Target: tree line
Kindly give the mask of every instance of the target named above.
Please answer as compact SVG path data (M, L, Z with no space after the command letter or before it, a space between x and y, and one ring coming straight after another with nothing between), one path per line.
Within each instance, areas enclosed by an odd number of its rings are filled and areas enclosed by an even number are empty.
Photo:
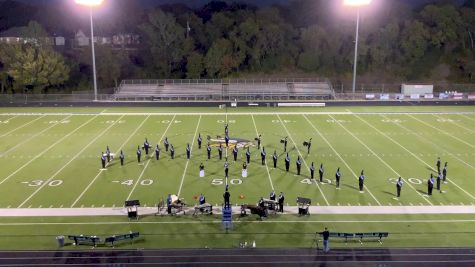
M224 2L211 2L200 10L193 10L181 5L167 6L135 12L129 15L135 26L125 26L141 36L141 46L136 50L115 50L106 46L96 46L96 56L100 88L117 86L121 79L168 78L199 78L262 77L271 75L327 77L338 83L351 80L354 50L355 20L335 18L329 11L331 1L317 0L296 0L289 6L256 7L240 4L228 4ZM377 15L367 12L363 13L359 42L358 67L359 80L373 82L390 82L432 80L441 81L472 82L475 74L475 0L471 0L460 6L444 2L414 8L392 1ZM3 93L9 90L30 90L43 91L90 88L91 70L90 49L55 51L51 45L39 43L34 44L0 45L0 78ZM48 36L49 26L43 30L41 18L38 22L31 22L21 30L27 36ZM114 24L110 22L106 25L114 30ZM348 15L354 17L355 13Z

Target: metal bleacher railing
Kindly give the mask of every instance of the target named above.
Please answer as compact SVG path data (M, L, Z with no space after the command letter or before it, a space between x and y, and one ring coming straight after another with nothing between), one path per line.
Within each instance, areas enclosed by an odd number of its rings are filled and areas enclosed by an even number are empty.
M332 99L334 93L331 84L328 79L310 78L284 78L280 79L199 79L177 80L124 80L117 89L114 95L114 99L120 101L140 101L140 99L147 99L150 101L203 101L242 100L260 101L275 100L319 100Z

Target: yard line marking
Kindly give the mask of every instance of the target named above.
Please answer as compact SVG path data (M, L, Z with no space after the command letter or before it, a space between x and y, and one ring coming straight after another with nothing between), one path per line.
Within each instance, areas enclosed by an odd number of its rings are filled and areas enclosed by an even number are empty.
M120 118L110 125L103 131L94 138L85 146L77 153L76 152L75 156L71 158L71 160L64 165L55 173L40 186L26 199L17 207L20 208L26 203L34 196L52 180L64 169L72 162L83 152L91 145L100 137L103 135L112 127L125 116L121 116Z
M41 131L35 134L19 143L8 150L2 153L0 153L0 158L12 151L16 149L18 147L29 141L34 138L38 136L52 128L58 125L60 125L60 123L66 120L72 116L70 115L61 120L57 123L53 124Z
M146 117L142 122L129 136L116 151L116 153L117 155L124 146L131 138L131 137L135 135L139 129L140 129L150 116L150 115ZM71 208L75 206L76 204L82 197L92 185L95 181L100 175L102 172L102 168L95 177L82 192L73 203L71 206ZM110 162L106 162L106 167L108 166Z
M139 183L147 168L149 163L150 163L153 158L155 154L155 151L153 151L150 157L144 167L136 182L128 195L126 199L129 200L136 187ZM160 143L165 136L168 130L174 121L176 117L176 115L174 115L172 119L170 121L167 127L160 138L157 143ZM115 204L114 205L115 207Z
M444 131L425 122L413 116L408 114L407 116L408 116L424 124L425 125L430 127L440 132L457 140L467 145L472 148L475 148L472 144L468 143L465 141Z
M347 163L331 144L320 132L308 118L306 115L302 115L312 127L322 138L329 146L340 159L344 164L358 181L358 177L359 178L349 165ZM371 192L367 186L365 184L364 186L376 202L381 206L381 204Z
M474 121L475 121L475 119L472 118L463 114L458 114L458 115L463 117L469 120Z
M296 144L287 128L283 122L279 114L277 114L277 116L281 124L287 133L287 134L294 145L297 151L305 165L307 169L308 171L309 169L309 168L306 162L306 161L298 148L297 144ZM315 183L316 186L320 192L328 207L330 205L318 183Z
M191 145L190 154L190 159L187 159L186 162L182 177L177 196L180 197L181 192L186 174L187 169L190 161L191 161L191 154L194 149L194 144L199 127L202 116L200 116L198 120L198 121L193 138Z
M389 137L388 138L415 157L435 172L437 171L430 165L424 161L415 154L407 149L403 146L394 140ZM453 181L452 180L447 178L447 180L453 184L473 199L475 199L475 197L469 193ZM453 157L464 163L470 167L475 169L473 166L467 163L461 159L454 155L451 156ZM418 138L419 138L436 146L438 146L438 145L429 140L424 138L420 138L422 136L418 136ZM407 130L408 131L412 132L411 130L402 125L398 123L394 122L397 125L402 128ZM357 116L355 117L357 117L372 127L379 132L384 135L385 134L381 132L365 121ZM445 152L449 152L444 149L440 148ZM388 117L382 116L386 118Z
M0 138L5 136L15 131L27 126L36 121L46 116L47 115L42 115L44 116L41 116L31 121L16 128L0 136ZM15 117L18 116L17 114Z
M69 133L58 140L39 154L34 157L29 161L15 171L11 174L5 178L0 182L0 186L2 184L14 175L20 171L25 167L35 160L40 157L56 145L65 139L70 136L75 132L92 121L93 120L99 116L97 115L96 115Z
M453 124L465 130L470 132L471 133L475 133L475 131L471 129L465 127L456 122L457 121L451 120L449 119L448 121ZM435 117L441 119L446 119L438 115L432 115Z
M397 176L401 177L401 175L396 171L386 162L380 157L370 148L367 145L354 135L353 135L351 131L350 131L340 123L337 121L338 124L346 131L351 135L359 142L369 150L375 156L387 167L394 172ZM406 183L407 184L418 194L427 202L431 205L433 205L428 199L424 198L422 194L418 191L409 183L403 178L402 178ZM361 120L356 114L353 114L353 115ZM335 119L333 116L329 115L334 121Z
M265 160L265 165L267 172L270 184L273 191L275 190L273 184L270 174L269 169L267 164L267 160ZM258 132L254 117L252 114L251 116L254 126L256 133L257 136L259 136L259 132Z

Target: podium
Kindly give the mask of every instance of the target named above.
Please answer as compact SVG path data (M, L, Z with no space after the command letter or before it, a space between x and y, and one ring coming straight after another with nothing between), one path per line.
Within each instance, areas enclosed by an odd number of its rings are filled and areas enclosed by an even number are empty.
M140 201L138 200L128 200L126 201L124 206L125 206L127 210L127 213L129 220L136 219L134 220L138 220L138 208L140 205Z
M223 207L222 214L222 224L223 228L227 231L231 229L232 227L232 208L230 207Z

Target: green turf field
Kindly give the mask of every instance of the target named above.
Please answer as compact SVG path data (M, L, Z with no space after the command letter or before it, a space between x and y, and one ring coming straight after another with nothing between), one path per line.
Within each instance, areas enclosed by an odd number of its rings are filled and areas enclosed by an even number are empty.
M94 108L88 109L0 108L0 208L61 208L122 207L126 199L139 199L143 206L153 206L169 193L181 196L192 206L196 201L195 197L202 193L212 205L221 203L225 183L223 165L214 146L211 161L206 158L207 137L223 136L225 120L229 123L230 137L250 141L251 161L248 167L249 177L241 178L241 167L245 159L245 149L240 149L237 162L233 161L229 149L231 203L256 203L260 196L268 197L271 191L284 192L288 206L295 206L297 196L309 197L315 206L367 206L370 215L372 206L475 206L475 109L471 107L359 107L354 108L257 109L245 108L222 110L215 108ZM276 235L269 240L279 240L277 233L309 233L322 228L322 221L305 224L291 221L300 220L320 220L314 216L304 219L291 215L280 215L269 220L287 220L292 222L255 225L243 226L246 222L239 223L235 230L236 240L249 237L249 230L257 235L271 235L274 226ZM173 218L181 222L189 222L184 240L168 243L154 242L136 245L147 247L179 247L202 246L198 232L214 232L206 238L215 238L221 227L215 223L196 226L191 218ZM442 193L435 190L433 197L426 196L428 176L432 173L436 175L436 157L448 163L448 183L442 185ZM402 225L373 222L357 226L343 222L334 224L338 229L373 230L375 225L382 227L377 231L404 232ZM27 218L35 223L21 226L15 224L1 226L5 234L33 236L37 223L51 220L47 218ZM146 137L153 147L159 142L162 151L159 160L143 155L141 165L136 160L137 146L142 145ZM71 217L60 222L78 221L81 225L41 225L48 236L58 229L71 230L88 228L91 232L94 227L86 224L87 219ZM106 170L101 170L100 155L107 147L115 154L122 149L126 156L126 164L122 168L116 158L108 165ZM439 229L430 215L379 215L377 220L429 220L431 231ZM102 233L128 231L135 226L153 230L152 224L105 224L96 227ZM471 236L475 217L471 215L464 215L469 221L440 224ZM267 246L306 246L309 240L292 242L288 236L282 242L272 243L260 236L260 242ZM317 177L320 163L325 167L324 183L309 179L309 165L315 163ZM417 232L426 236L414 245L436 245L422 222L417 225ZM288 149L291 160L290 172L285 172L283 146L279 141L288 135ZM260 134L267 153L267 165L261 165L259 152L254 139ZM336 215L334 220L349 221L368 220L369 215ZM467 240L444 234L447 240L440 245L467 245ZM405 180L401 199L395 198L395 179L400 176ZM174 160L164 151L163 140L166 136L177 152ZM359 192L357 177L364 168L366 178L364 194ZM335 189L335 171L339 166L342 173L341 189ZM32 245L18 241L18 248L48 248L48 245ZM302 159L302 175L297 177L295 163L299 155ZM26 218L0 218L0 223L24 222ZM275 149L279 155L278 168L273 169L271 156ZM185 147L188 142L192 147L192 160L186 161ZM402 238L387 245L411 245L410 241ZM170 229L166 234L179 236L178 226L165 226ZM312 137L312 146L309 155L302 143ZM205 165L206 177L198 178L200 162ZM201 151L197 146L198 133L203 136L204 142ZM126 221L126 218L104 217L103 221ZM163 217L145 219L152 223L170 219ZM221 241L217 246L229 247L236 242ZM439 219L453 218L441 215Z

